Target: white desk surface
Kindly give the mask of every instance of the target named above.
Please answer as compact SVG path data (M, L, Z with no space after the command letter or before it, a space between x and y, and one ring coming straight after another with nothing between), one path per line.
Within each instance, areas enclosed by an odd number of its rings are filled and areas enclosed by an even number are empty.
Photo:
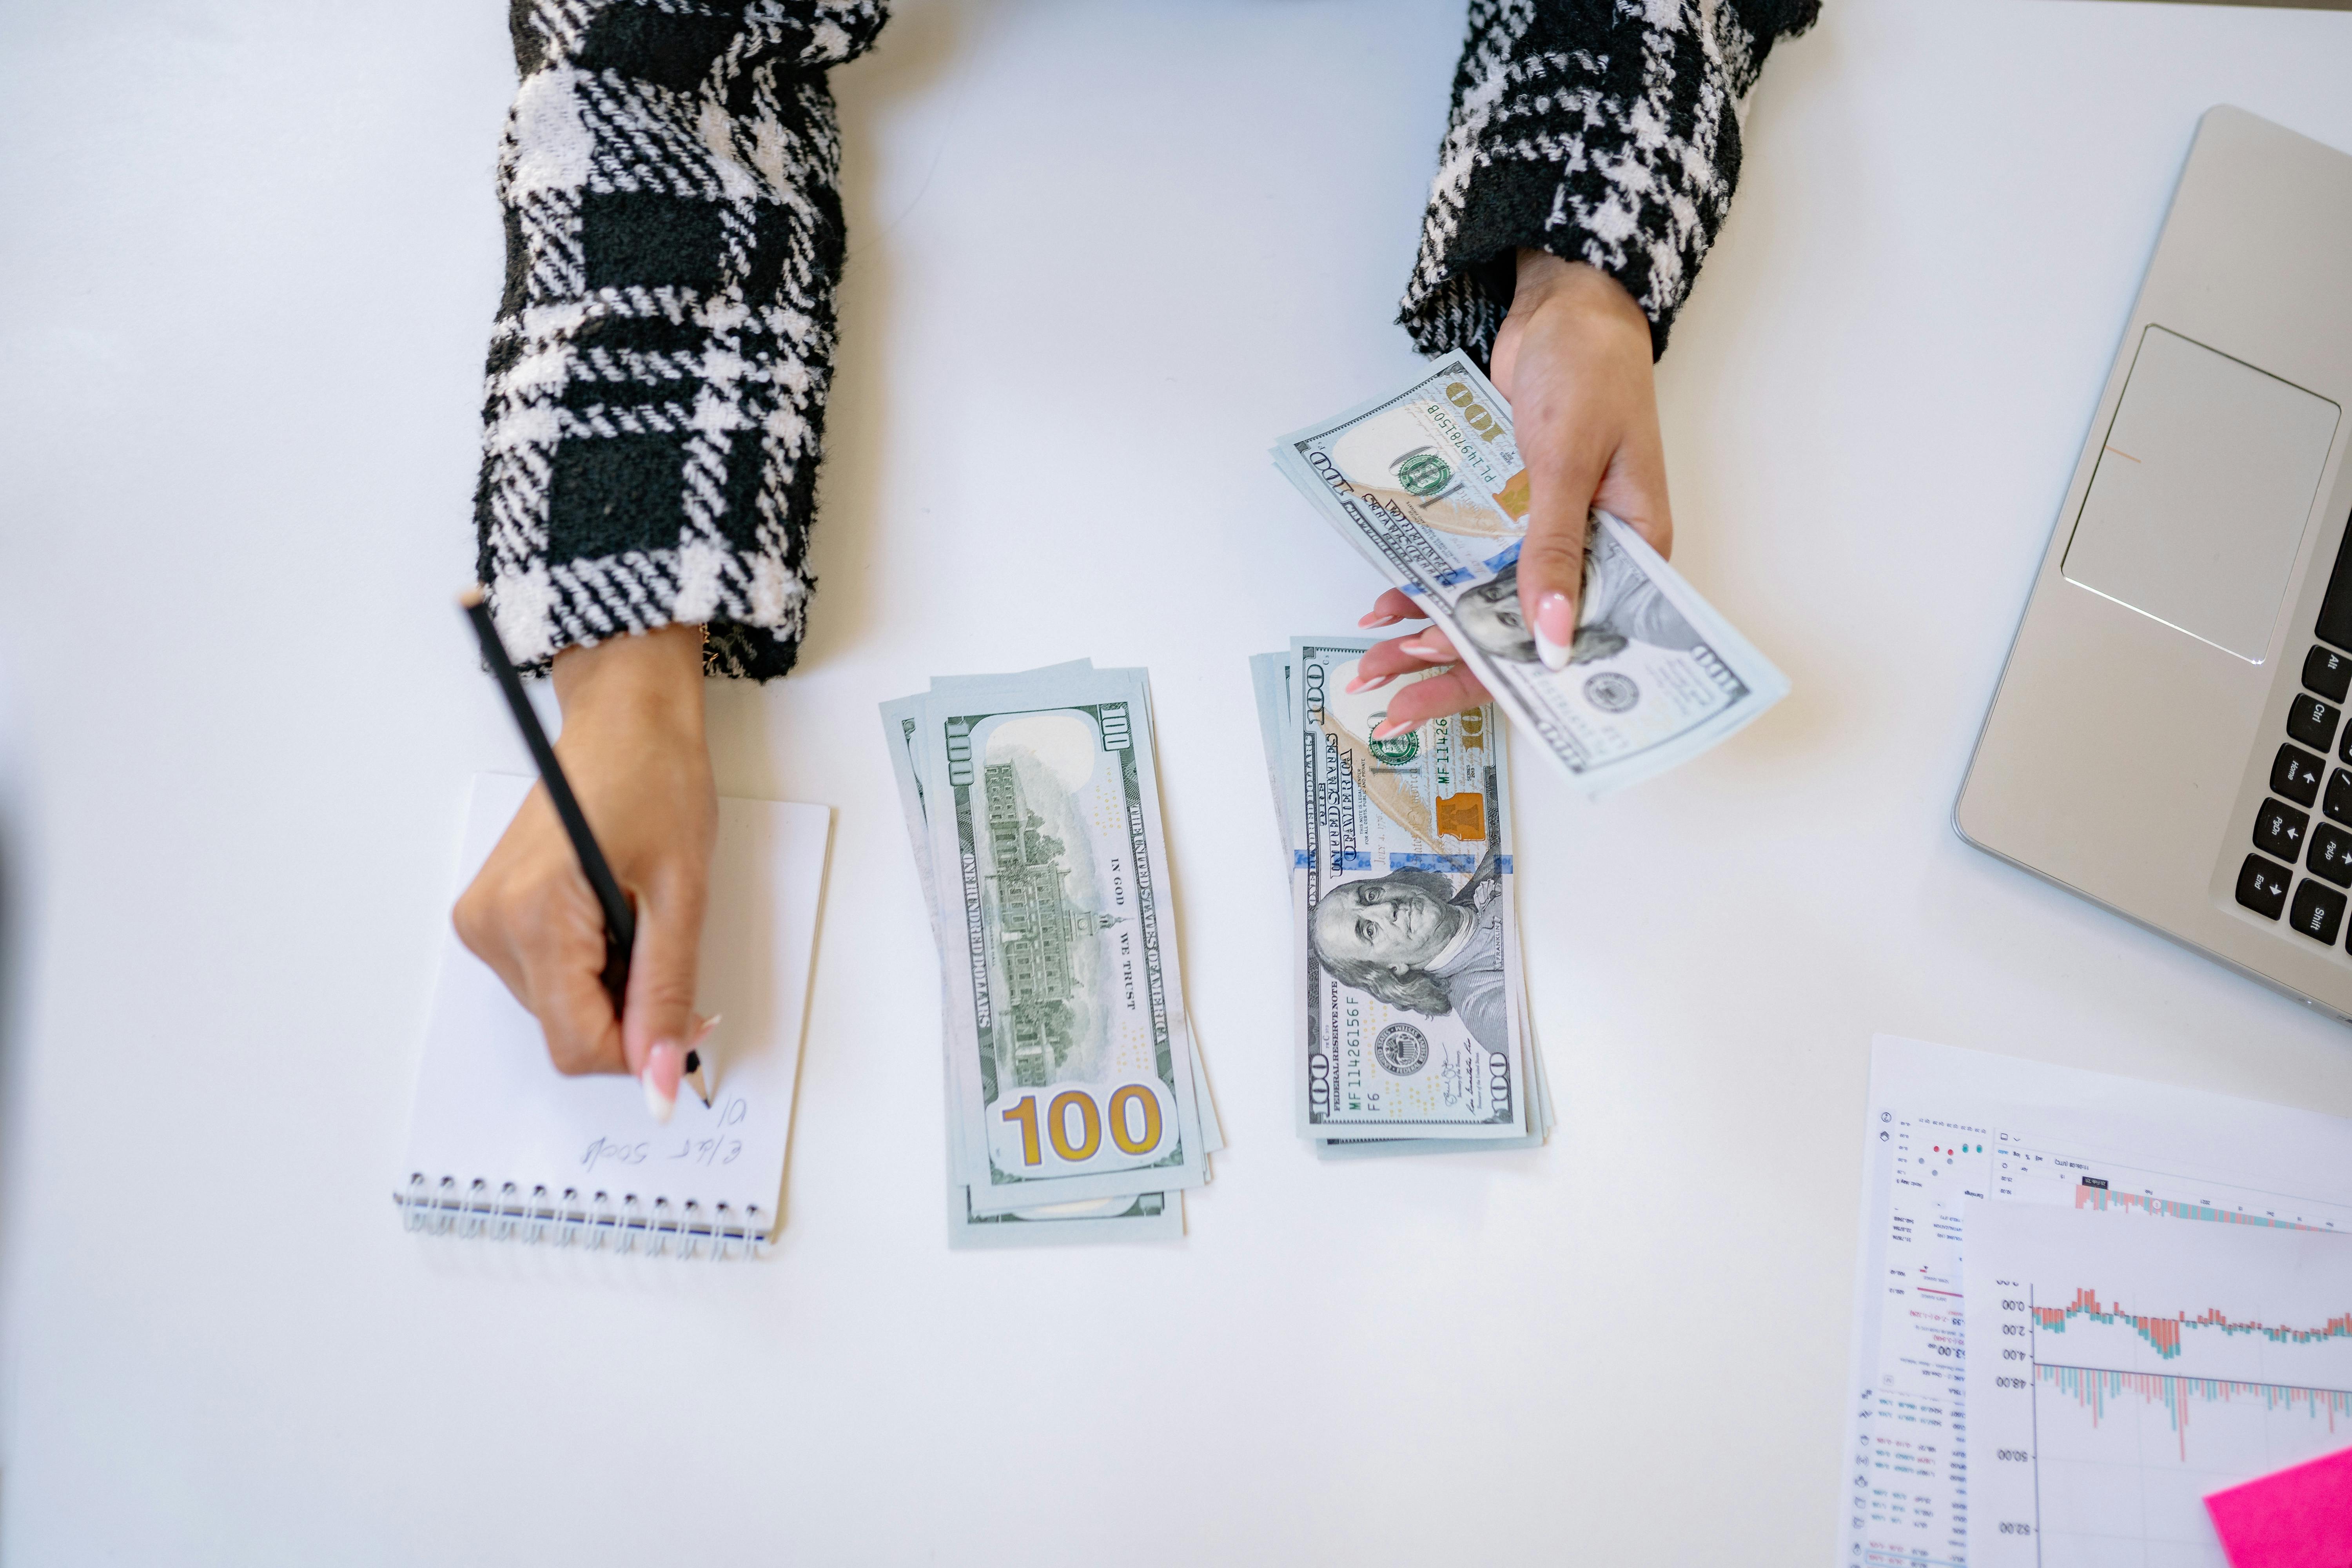
M2199 112L2225 100L2352 148L2352 15L2069 0L1843 0L1770 62L1748 121L1744 185L1660 374L1682 569L1793 678L1785 705L1702 762L1594 807L1532 764L1516 781L1530 987L1564 1124L1542 1153L1326 1166L1291 1131L1287 929L1244 656L1352 621L1376 586L1265 462L1272 436L1387 384L1414 361L1393 317L1442 125L1463 7L1418 0L908 0L875 57L841 71L852 243L805 666L783 684L712 692L720 788L838 809L780 1248L756 1268L614 1266L404 1236L389 1205L468 773L524 761L447 600L470 572L479 369L501 264L489 175L511 71L495 5L26 1L0 12L0 633L11 736L0 1557L16 1565L388 1563L1307 1562L1823 1564L1833 1552L1868 1037L1888 1030L2352 1113L2352 1033L1962 846L1949 805ZM1232 1142L1181 1246L954 1256L943 1245L936 973L874 706L940 673L1078 657L1152 668L1188 992Z

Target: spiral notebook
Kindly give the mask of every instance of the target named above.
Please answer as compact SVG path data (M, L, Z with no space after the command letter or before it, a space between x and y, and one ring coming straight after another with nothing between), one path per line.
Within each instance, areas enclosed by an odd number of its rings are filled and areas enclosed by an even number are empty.
M831 816L826 806L721 798L696 1005L724 1021L702 1050L712 1098L709 1108L684 1085L671 1122L655 1123L636 1081L619 1076L565 1078L551 1065L538 1024L451 932L446 935L419 1069L407 1152L394 1183L394 1199L413 1231L723 1258L753 1255L775 1236ZM456 889L468 884L531 788L532 779L482 773L475 778Z

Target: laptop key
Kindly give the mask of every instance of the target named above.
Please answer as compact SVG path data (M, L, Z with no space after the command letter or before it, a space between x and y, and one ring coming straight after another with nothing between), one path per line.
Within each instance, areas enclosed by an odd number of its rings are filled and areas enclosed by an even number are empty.
M2255 847L2290 864L2300 860L2309 820L2307 815L2274 799L2265 800L2258 814L2254 826L2253 840Z
M2331 819L2352 826L2352 773L2339 767L2333 772L2321 808Z
M2306 877L2296 886L2289 924L2300 932L2326 945L2333 946L2336 939L2347 906L2347 896Z
M2314 647L2307 655L2303 673L2303 681L2306 689L2339 704L2345 702L2348 692L2352 692L2352 657L2325 647Z
M2242 906L2270 920L2278 920L2285 908L2290 873L2258 855L2248 855L2237 879L2236 900Z
M2315 750L2325 752L2335 738L2341 712L2338 708L2318 698L2305 694L2298 696L2290 710L2286 722L2287 731L2294 739Z
M2322 823L2312 830L2306 865L2311 871L2340 886L2352 886L2352 835Z
M2274 760L2270 783L2273 791L2308 807L2317 797L2320 777L2325 765L2323 760L2289 744L2282 744Z

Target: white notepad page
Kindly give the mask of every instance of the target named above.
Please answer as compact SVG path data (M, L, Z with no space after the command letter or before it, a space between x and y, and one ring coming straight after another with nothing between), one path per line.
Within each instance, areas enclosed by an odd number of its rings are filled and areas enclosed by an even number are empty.
M466 1215L585 1215L587 1231L649 1237L686 1225L690 1203L701 1228L726 1205L730 1231L749 1215L751 1235L767 1238L776 1225L831 816L828 807L722 798L701 952L697 1009L724 1019L701 1051L713 1096L709 1108L684 1084L671 1122L655 1123L637 1081L622 1076L563 1077L551 1065L539 1025L450 931L446 934L417 1081L407 1153L394 1182L396 1201L431 1194L431 1212ZM469 883L531 788L531 778L480 773L474 784L455 893ZM507 1234L546 1228L504 1224Z

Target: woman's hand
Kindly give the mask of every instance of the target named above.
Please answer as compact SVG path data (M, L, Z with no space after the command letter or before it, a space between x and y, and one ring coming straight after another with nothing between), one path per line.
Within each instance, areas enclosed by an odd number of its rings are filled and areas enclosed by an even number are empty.
M641 1079L655 1116L668 1119L686 1058L708 1030L693 1011L698 947L717 823L717 805L704 727L700 626L674 626L558 654L551 673L564 720L555 751L616 879L635 908L635 926L624 1015L617 1019L601 978L605 961L604 924L599 905L543 787L535 787L453 913L458 935L541 1022L553 1065L566 1074L625 1071Z
M1496 341L1491 377L1510 403L1517 441L1530 479L1531 506L1517 572L1522 609L1546 666L1565 668L1575 633L1589 510L1597 507L1620 516L1664 555L1671 553L1672 527L1654 394L1650 323L1623 287L1598 268L1522 249L1512 306ZM1446 633L1433 626L1377 645L1362 658L1358 690L1434 665L1455 667L1400 690L1375 738L1387 738L1444 713L1470 709L1490 700L1486 689L1459 659ZM1369 629L1426 617L1426 610L1401 590L1384 592L1360 625Z

